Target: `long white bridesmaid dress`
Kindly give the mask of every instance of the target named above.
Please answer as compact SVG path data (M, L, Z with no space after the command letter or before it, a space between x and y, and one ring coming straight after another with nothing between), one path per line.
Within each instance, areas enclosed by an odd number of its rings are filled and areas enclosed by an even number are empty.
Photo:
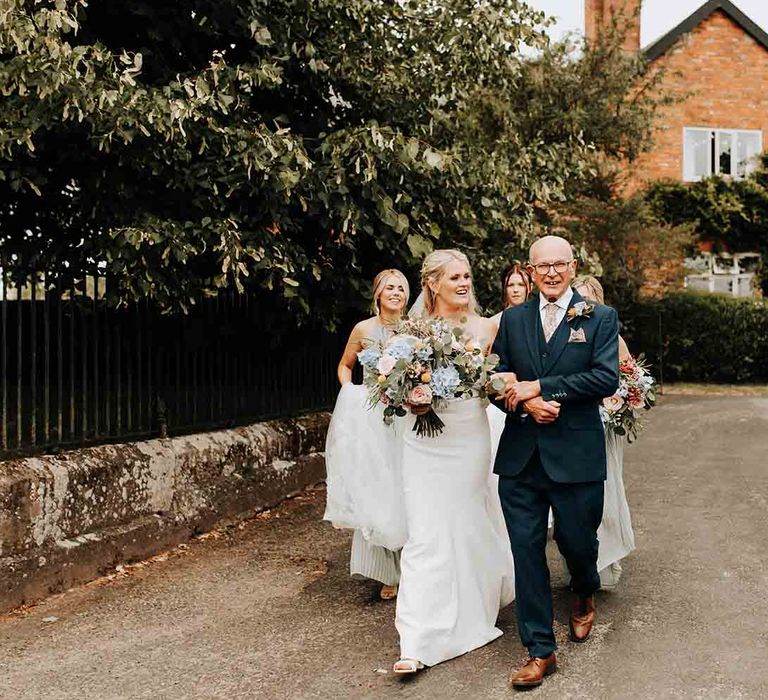
M620 561L635 549L635 543L630 512L626 496L623 479L623 458L625 438L616 434L612 429L606 427L607 476L605 484L605 496L602 522L598 530L599 551L597 564L602 588L609 590L617 585L622 572Z
M337 527L354 529L350 560L350 575L377 580L385 585L396 585L400 579L399 551L406 539L405 514L402 502L402 484L400 474L401 433L399 422L392 426L383 424L383 407L367 408L367 387L348 383L341 388L332 416L326 440L327 503L324 517ZM384 341L389 333L383 327L375 340Z
M514 598L514 577L512 557L497 493L489 476L491 447L487 414L480 399L451 400L447 408L437 411L446 427L437 437L418 437L411 429L416 417L404 418L402 476L408 536L401 554L401 579L396 612L396 626L400 636L401 657L417 660L430 667L488 643L502 634L495 624L499 610Z

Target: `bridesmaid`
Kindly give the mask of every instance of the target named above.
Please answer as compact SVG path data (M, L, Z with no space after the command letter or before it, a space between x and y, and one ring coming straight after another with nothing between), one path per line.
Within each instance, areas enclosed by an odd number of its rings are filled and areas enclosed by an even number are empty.
M404 274L395 269L386 269L379 273L373 281L372 317L359 322L352 330L337 369L337 376L342 387L352 382L352 372L357 359L357 353L363 350L365 341L387 341L402 317L408 302L410 292L408 282ZM400 553L371 543L360 528L354 530L350 562L350 572L353 577L362 577L378 581L383 584L379 594L383 600L391 600L397 596L400 573ZM362 405L359 410L367 411Z
M502 271L500 280L501 284L502 311L491 318L498 329L503 310L512 307L517 306L527 301L531 294L532 288L532 284L529 273L525 268L523 264L515 260Z
M619 581L622 571L620 561L635 548L630 512L626 497L623 480L623 456L625 440L608 428L605 433L607 458L607 478L605 484L605 494L603 518L598 531L599 548L598 565L602 589L614 589ZM593 276L581 276L574 281L573 287L584 299L604 304L604 293L601 283ZM619 337L619 362L623 361L631 357L629 350L623 338Z

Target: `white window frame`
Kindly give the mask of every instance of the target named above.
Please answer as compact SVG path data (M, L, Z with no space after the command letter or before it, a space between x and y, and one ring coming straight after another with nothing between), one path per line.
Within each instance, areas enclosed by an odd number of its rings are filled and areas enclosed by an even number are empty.
M731 173L722 176L726 178L740 179L745 176L737 173L738 164L737 159L739 135L743 134L758 135L760 143L756 156L764 151L762 130L746 129L724 129L713 127L695 126L697 127L683 127L682 144L683 157L682 162L682 181L687 182L696 182L713 175L720 175L720 166L719 159L713 157L712 149L708 150L709 172L705 175L689 175L686 171L686 157L687 133L692 132L704 132L710 135L714 134L715 140L714 153L719 153L721 135L728 134L732 136L731 164ZM747 166L746 175L755 170L755 164Z

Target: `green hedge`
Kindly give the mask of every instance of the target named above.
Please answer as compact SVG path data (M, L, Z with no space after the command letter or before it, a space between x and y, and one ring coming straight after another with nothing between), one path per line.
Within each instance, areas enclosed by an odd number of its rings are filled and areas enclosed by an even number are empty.
M768 383L768 304L754 299L737 299L722 295L685 292L674 294L659 300L644 300L626 310L622 313L623 333L633 354L644 353L653 365L652 371L657 378L662 371L665 381L717 382L726 383Z

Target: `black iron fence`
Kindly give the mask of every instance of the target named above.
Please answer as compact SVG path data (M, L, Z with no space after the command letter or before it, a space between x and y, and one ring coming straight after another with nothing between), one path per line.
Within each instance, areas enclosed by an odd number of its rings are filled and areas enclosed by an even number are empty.
M200 431L331 408L337 392L336 367L347 335L296 327L292 319L264 306L259 294L224 291L197 304L188 315L165 315L146 301L116 310L105 303L107 280L96 272L70 284L50 275L16 278L0 272L0 458L87 444ZM668 341L663 315L659 309L641 306L625 314L623 332L634 354L644 353L652 364L652 373L663 383Z
M212 429L332 407L337 390L335 370L345 338L318 330L297 329L290 318L277 318L271 309L266 314L257 294L225 292L197 304L188 315L162 315L152 304L143 302L118 310L104 303L107 280L96 273L69 285L44 274L19 279L0 274L0 458L85 444Z

